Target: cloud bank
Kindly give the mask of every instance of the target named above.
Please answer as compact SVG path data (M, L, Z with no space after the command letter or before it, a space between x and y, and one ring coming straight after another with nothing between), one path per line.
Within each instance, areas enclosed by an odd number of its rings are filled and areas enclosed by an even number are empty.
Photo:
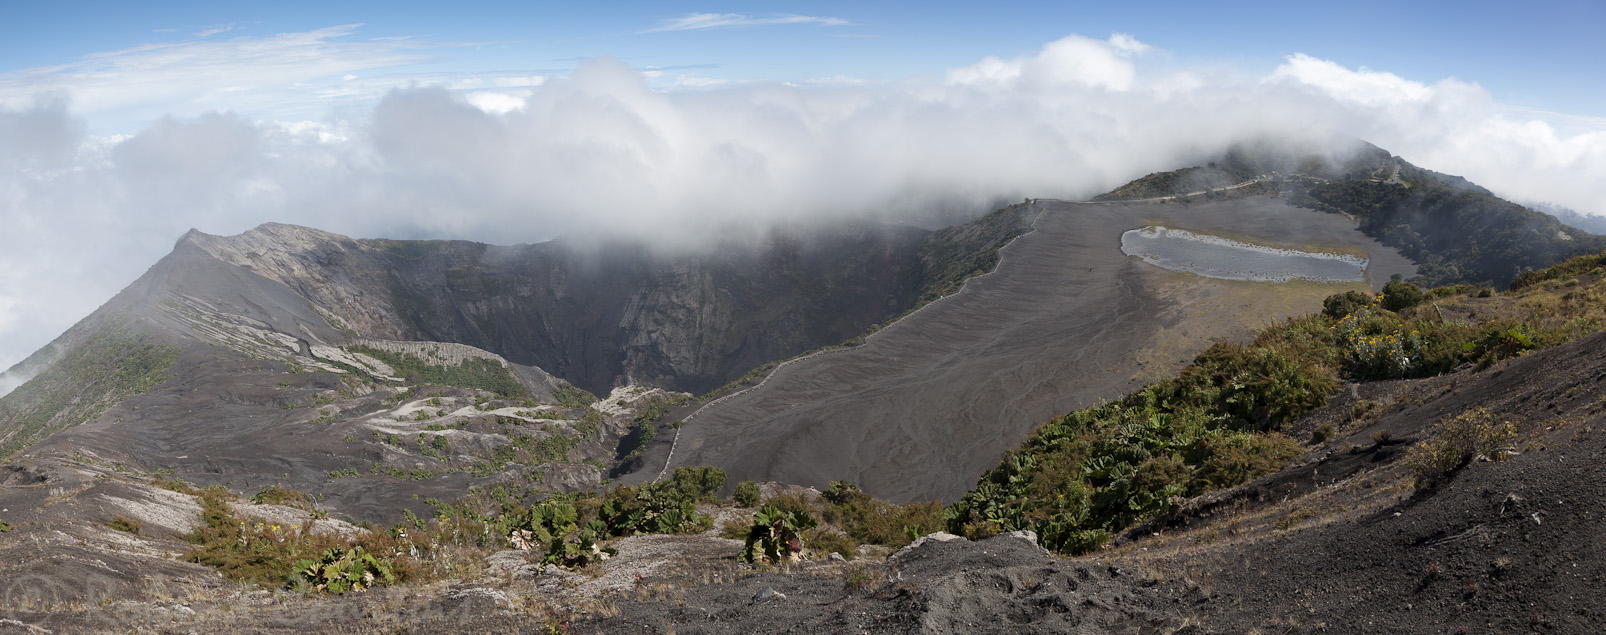
M148 96L120 94L87 63L53 75L27 103L13 97L23 81L12 75L0 117L0 369L30 354L138 276L191 227L218 234L233 234L267 221L303 224L356 236L463 238L503 244L573 236L611 236L695 249L714 227L762 227L772 223L852 217L901 221L943 212L983 213L998 201L1032 197L1086 198L1147 173L1192 163L1248 137L1350 135L1366 139L1424 167L1470 178L1512 199L1553 201L1589 213L1606 210L1606 122L1520 111L1497 104L1476 84L1450 78L1430 84L1295 53L1266 76L1244 78L1201 69L1144 73L1150 45L1120 33L1105 40L1071 35L1016 59L987 58L936 77L890 83L738 84L660 91L643 72L609 58L587 61L566 77L509 73L395 87L363 109L293 123L251 116L251 105L158 119L134 135L93 136L80 113L113 103L167 100L188 62L214 69L215 58L191 60L177 50L138 52L152 75ZM265 39L217 42L248 66L252 50L263 56L273 85L321 79L334 86L356 66L373 69L416 54L413 44L364 42L350 50L318 32L277 36L278 46L307 56L315 70L282 64ZM226 104L218 83L199 75L203 94L181 103Z

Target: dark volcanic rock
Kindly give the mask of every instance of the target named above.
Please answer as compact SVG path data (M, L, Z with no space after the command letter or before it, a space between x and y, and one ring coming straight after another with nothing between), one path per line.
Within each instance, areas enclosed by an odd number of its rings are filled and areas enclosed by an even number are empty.
M927 231L909 228L863 226L806 232L777 230L761 245L732 244L706 255L661 256L642 245L612 244L580 249L561 241L503 247L460 241L355 240L306 228L269 224L238 236L222 238L193 233L180 245L195 244L221 261L273 278L342 320L353 332L371 338L455 342L491 351L517 363L541 368L598 394L627 381L696 393L715 387L764 362L845 340L909 307L919 292L917 247Z

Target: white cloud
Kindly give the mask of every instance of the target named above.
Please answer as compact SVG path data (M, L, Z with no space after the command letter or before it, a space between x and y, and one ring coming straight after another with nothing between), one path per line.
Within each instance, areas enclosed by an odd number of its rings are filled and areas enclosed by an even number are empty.
M1373 71L1364 67L1357 70L1351 70L1331 61L1318 59L1302 54L1293 54L1271 74L1271 80L1289 80L1319 89L1337 99L1369 106L1386 106L1424 103L1432 97L1434 91L1424 84L1404 79L1390 73Z
M509 93L492 91L475 91L465 95L465 99L472 105L489 114L499 115L523 108L526 102L526 97Z
M1079 84L1117 91L1129 90L1138 76L1131 57L1147 51L1150 47L1126 34L1116 34L1104 42L1074 34L1045 45L1037 55L1006 61L993 57L986 58L974 65L952 69L947 74L947 80L954 84L975 84L982 83L1005 84L1021 83L1047 86L1069 84Z
M765 17L756 17L744 14L728 13L694 13L667 20L644 32L660 32L760 26L789 25L839 26L852 25L850 21L838 18L789 14L782 14Z
M105 117L122 117L124 125L147 122L163 115L192 116L211 110L281 108L290 103L304 104L308 86L338 85L336 78L358 71L401 66L427 60L424 43L408 40L361 41L349 38L359 25L346 25L296 33L286 33L262 38L202 39L173 43L151 44L86 56L70 64L32 68L0 74L0 104L15 108L27 104L38 93L51 90L70 91L77 112Z
M128 72L115 79L96 77L88 61L61 72L37 72L47 96L25 95L17 74L0 77L0 186L0 368L16 362L81 318L163 256L187 228L230 235L267 221L298 223L356 236L465 238L503 244L603 233L692 247L718 227L849 216L906 219L935 211L981 212L1002 199L1092 196L1145 173L1191 164L1247 136L1347 134L1366 139L1428 168L1465 176L1511 198L1553 201L1583 211L1606 212L1606 122L1503 107L1475 84L1452 80L1424 83L1295 54L1268 76L1245 79L1186 68L1150 76L1135 63L1152 48L1124 34L1101 40L1069 35L1017 60L990 58L949 72L945 80L865 82L833 77L794 86L735 82L680 91L608 57L587 62L566 78L525 72L422 75L387 72L422 53L406 44L355 49L328 31L221 43L224 49L182 47L117 53L107 65ZM191 94L173 78L191 63L209 69L212 60L188 58L214 49L229 54L236 75L256 77L252 63L285 82L304 82L295 97L306 102L336 88L384 98L351 108L301 118L280 116L277 102L248 91L241 107L185 113L197 103L230 104L218 91L230 83L201 72ZM125 137L94 136L83 114L153 98L145 74L180 107ZM323 73L286 69L299 50ZM283 87L266 81L254 90L282 96Z
M194 35L198 37L204 38L221 33L232 31L237 29L236 24L223 24L204 27Z
M678 87L691 88L704 88L726 84L729 80L718 78L713 78L701 76L681 74L676 76L674 84Z

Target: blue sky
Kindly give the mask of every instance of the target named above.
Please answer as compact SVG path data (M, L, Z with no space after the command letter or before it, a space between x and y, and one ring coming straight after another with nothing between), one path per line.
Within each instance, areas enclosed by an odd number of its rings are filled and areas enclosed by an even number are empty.
M357 237L458 238L506 244L602 234L684 249L705 248L714 231L759 233L772 224L857 217L905 223L937 213L980 214L1004 199L1092 196L1145 173L1190 165L1245 138L1361 137L1426 168L1467 177L1516 202L1553 202L1587 213L1606 213L1606 2L1174 3L1059 2L747 4L387 2L0 2L0 369L38 349L144 272L189 228L230 235L269 221L308 225Z
M355 71L360 77L525 72L546 76L565 74L580 60L609 55L642 69L668 69L671 75L734 81L800 82L838 77L883 81L933 74L989 56L1014 57L1071 33L1097 37L1124 32L1163 51L1142 61L1148 68L1207 67L1254 74L1268 72L1290 54L1303 53L1351 68L1368 67L1426 83L1452 77L1478 83L1503 105L1606 118L1606 1L1575 0L1558 2L1130 3L1098 2L746 3L730 4L614 3L603 9L591 3L290 2L6 2L0 16L0 72L67 65L90 56L147 46L266 36L359 24L340 40L407 39L408 61ZM734 26L657 31L697 13L736 17ZM107 132L135 126L139 121L108 113L90 125ZM146 117L161 109L149 106L123 114ZM786 23L784 16L819 18Z

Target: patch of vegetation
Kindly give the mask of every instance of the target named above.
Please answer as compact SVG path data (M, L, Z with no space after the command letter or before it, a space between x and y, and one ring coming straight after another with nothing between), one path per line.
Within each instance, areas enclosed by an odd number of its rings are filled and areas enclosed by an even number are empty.
M271 587L287 586L297 574L305 578L306 561L322 562L332 549L353 550L358 547L371 554L398 554L387 557L386 567L393 573L384 582L402 582L421 577L422 569L409 555L418 545L402 537L382 532L367 532L353 539L344 539L333 535L312 533L309 526L287 527L239 515L233 508L234 495L222 487L212 486L196 492L202 505L201 524L186 537L193 547L183 560L215 567L228 579Z
M1110 192L1094 197L1095 201L1133 200L1177 196L1194 192L1202 192L1207 195L1214 190L1237 184L1254 176L1236 173L1211 162L1208 166L1199 166L1164 172L1152 173L1134 180Z
M1314 185L1301 195L1290 197L1292 203L1329 211L1342 211L1360 220L1360 230L1418 262L1418 279L1431 286L1460 283L1504 286L1523 269L1540 268L1578 253L1599 251L1604 239L1579 232L1571 232L1553 217L1498 198L1484 190L1445 184L1439 176L1402 162L1400 176L1410 187L1375 182L1354 176Z
M761 489L757 482L752 480L745 480L738 483L735 487L733 493L733 501L738 505L742 507L752 507L758 504L761 498Z
M118 515L111 520L106 524L113 529L135 535L140 535L142 530L142 522L122 515Z
M179 355L178 345L136 330L122 319L114 318L69 350L40 374L0 399L0 450L0 459L6 458L59 430L93 420L111 406L134 394L146 392L167 380L167 372Z
M786 511L774 506L766 506L755 513L743 550L737 558L744 562L768 561L776 563L797 561L805 558L805 547L802 533L815 527L818 521L806 511Z
M435 506L439 515L433 523L411 520L403 530L449 532L446 542L470 542L486 549L512 548L545 553L543 561L564 566L583 566L612 552L599 544L606 538L644 533L685 533L703 531L713 524L707 515L697 512L696 503L714 500L726 477L722 469L707 467L679 467L670 480L639 487L620 486L603 493L587 492L551 496L529 506L521 501L524 495L501 484L471 491L470 495L456 502L426 501Z
M363 590L372 586L394 584L399 580L392 571L389 563L366 552L360 545L349 549L329 547L320 558L299 560L292 565L292 582L302 582L317 590L337 594Z
M816 557L825 556L834 553L841 555L844 560L854 560L857 555L857 548L860 543L846 533L824 526L816 526L803 532L803 543L808 546L808 552Z
M449 441L445 435L433 435L425 433L419 433L416 440L419 450L424 455L444 461L448 459Z
M1516 436L1516 427L1508 422L1497 422L1490 413L1479 407L1442 420L1434 427L1433 438L1413 444L1405 460L1416 476L1418 487L1427 488L1449 474L1476 459L1501 461L1505 456L1504 451Z
M1275 525L1278 530L1285 530L1293 528L1316 514L1312 509L1301 508L1279 516L1276 521Z
M579 420L575 421L573 426L578 438L583 440L594 439L601 431L601 425L605 420L605 415L593 408L587 407Z
M249 499L255 503L285 506L312 512L315 508L315 501L312 496L295 490L273 486L265 486Z
M945 526L944 506L937 501L896 505L872 497L851 484L836 480L822 496L824 507L822 516L825 521L842 528L855 544L871 544L887 546L896 549L904 546L921 536Z
M495 360L484 358L468 358L453 366L436 365L414 355L388 352L365 346L355 345L346 347L347 351L365 354L379 360L390 366L398 376L403 377L411 384L429 384L485 390L505 399L529 399L533 396L526 387L518 381L512 372Z
M627 463L636 459L655 438L657 433L657 428L653 423L639 420L632 424L628 433L620 438L616 451L616 460Z
M565 382L563 385L553 391L553 398L561 405L578 408L587 407L598 401L593 394Z
M1599 331L1606 322L1606 281L1597 278L1560 284L1560 277L1551 281L1499 295L1501 311L1487 313L1477 321L1446 319L1443 311L1402 306L1397 313L1384 307L1385 298L1350 292L1327 298L1322 314L1294 318L1266 329L1248 346L1221 343L1211 346L1177 377L1147 386L1119 400L1057 417L1039 427L1022 447L1007 454L998 466L981 477L976 488L946 510L946 529L972 538L1031 528L1047 548L1071 555L1099 547L1117 531L1164 514L1185 497L1239 484L1276 470L1301 449L1280 430L1307 411L1324 406L1343 378L1366 380L1432 376L1474 362L1481 366ZM1448 420L1435 440L1416 444L1410 459L1424 484L1477 457L1494 458L1513 430L1474 415ZM1432 290L1422 296L1472 313L1495 294L1466 285L1451 291Z
M549 462L569 462L569 452L580 443L579 439L561 434L553 434L537 439L529 434L508 434L509 444L499 446L494 449L489 464L485 465L486 476L502 469L508 463L513 462L533 466Z
M1379 299L1382 307L1387 310L1396 312L1413 307L1421 303L1425 297L1421 289L1415 285L1408 282L1395 280L1385 284Z
M1606 253L1578 255L1546 269L1521 271L1510 283L1510 290L1519 290L1545 281L1566 279L1586 275L1601 276L1606 265Z
M998 262L1000 249L1030 228L1030 204L1020 203L996 210L973 222L942 229L932 233L923 240L918 250L920 266L916 274L918 293L916 303L909 311L915 310L927 303L957 291L968 278L991 272Z

